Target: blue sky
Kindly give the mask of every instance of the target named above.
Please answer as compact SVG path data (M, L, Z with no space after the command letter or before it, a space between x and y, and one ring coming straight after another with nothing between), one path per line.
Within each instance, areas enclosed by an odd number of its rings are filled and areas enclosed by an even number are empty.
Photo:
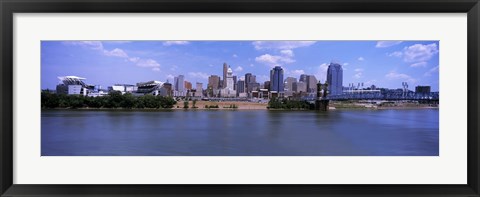
M257 81L262 83L269 79L269 70L275 66L282 66L285 71L285 77L289 76L298 78L302 74L309 74L314 75L324 83L326 76L326 71L330 62L336 62L342 64L344 71L343 85L347 87L349 83L363 83L367 86L374 85L378 87L400 88L403 81L408 82L411 91L418 85L430 85L433 91L438 91L439 79L439 41L434 41L41 41L41 89L54 89L58 82L57 76L67 76L72 75L86 78L87 84L100 85L104 88L116 83L129 84L153 80L164 82L168 80L172 82L174 76L184 75L186 80L193 83L201 81L206 88L209 75L215 75L222 76L222 66L224 62L231 66L234 74L241 78L247 73L251 73L257 76Z

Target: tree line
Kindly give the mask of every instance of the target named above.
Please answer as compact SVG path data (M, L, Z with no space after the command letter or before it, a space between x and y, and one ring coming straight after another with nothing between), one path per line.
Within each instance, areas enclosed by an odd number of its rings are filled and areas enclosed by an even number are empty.
M163 108L172 108L177 102L171 97L155 96L153 95L135 96L130 93L126 93L122 95L122 93L118 91L114 91L109 93L108 95L96 97L89 97L81 95L72 95L58 94L52 93L48 91L42 91L41 96L41 108L73 108L71 109L79 108L124 108L128 109L137 108L139 109L146 108L158 109Z
M269 101L267 109L313 109L315 108L314 104L311 104L306 101L294 100L274 98L273 98Z

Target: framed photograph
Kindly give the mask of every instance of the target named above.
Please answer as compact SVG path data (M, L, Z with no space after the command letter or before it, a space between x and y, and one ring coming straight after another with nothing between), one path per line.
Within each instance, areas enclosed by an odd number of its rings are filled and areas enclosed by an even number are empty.
M1 1L1 65L1 173L0 196L188 196L192 195L251 196L332 196L380 195L391 196L479 196L478 109L479 69L479 0L388 1L350 0L332 2L319 0L305 1L167 1L163 0L131 1Z

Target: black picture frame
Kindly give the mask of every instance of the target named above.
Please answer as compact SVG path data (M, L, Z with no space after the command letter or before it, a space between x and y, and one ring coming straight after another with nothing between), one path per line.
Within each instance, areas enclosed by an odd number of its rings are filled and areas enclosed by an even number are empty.
M480 196L479 171L479 100L480 34L479 30L480 22L480 0L335 0L209 0L73 0L0 0L1 17L0 92L1 103L0 108L1 141L0 146L0 196L138 196L142 195L157 196L277 196L373 196ZM13 184L13 102L13 13L142 13L144 12L187 13L200 13L204 12L221 13L382 13L467 13L468 27L468 151L468 184L462 185L71 185L29 185Z

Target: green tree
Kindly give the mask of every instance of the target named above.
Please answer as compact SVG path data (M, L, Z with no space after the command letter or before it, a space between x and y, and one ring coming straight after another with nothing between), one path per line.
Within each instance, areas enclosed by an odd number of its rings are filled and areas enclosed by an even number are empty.
M126 108L129 109L134 107L136 102L136 98L130 93L126 93L125 95L122 95L122 100L120 101L120 105L122 108Z
M195 98L192 102L192 108L198 108L195 106L197 101Z

